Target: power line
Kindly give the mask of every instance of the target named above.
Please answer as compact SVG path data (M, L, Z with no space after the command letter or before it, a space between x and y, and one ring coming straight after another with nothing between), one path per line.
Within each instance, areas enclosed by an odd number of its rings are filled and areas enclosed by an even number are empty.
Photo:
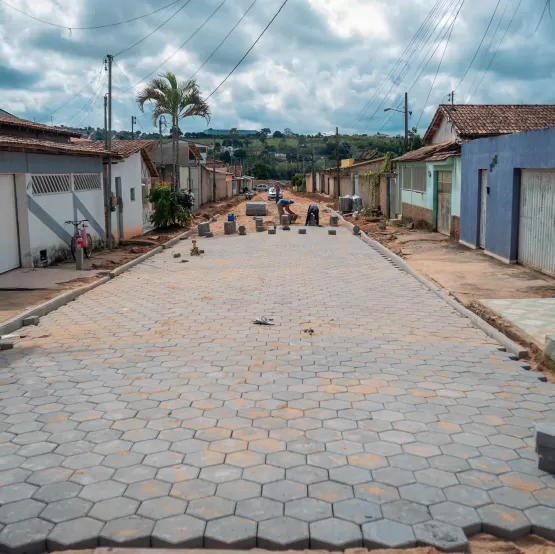
M172 19L189 4L192 0L188 0L171 15L152 31L142 38L133 44L126 48L125 48L114 55L116 57L121 55L127 52L137 46L143 42L155 33L162 27Z
M218 51L220 48L239 25L244 19L257 2L259 0L254 0L252 3L239 20L230 31L219 44L216 48L209 56L205 61L193 74L189 79L190 80L196 76L210 60Z
M256 45L286 5L289 0L284 0L280 7L267 25L263 30L255 41L245 54L239 61L231 71L212 92L205 100L206 101L212 97L223 85L241 64Z
M220 4L210 15L194 33L183 43L174 52L152 71L141 79L134 85L127 89L121 94L124 94L134 88L144 81L154 73L159 70L162 66L175 56L183 47L199 33L202 29L216 14L223 6L228 0L223 0Z
M182 1L183 0L176 0L152 12L123 21L100 25L81 27L61 25L41 19L8 3L4 0L0 0L1 3L22 14L38 22L57 28L73 30L90 30L118 26L139 20L155 14L168 8Z
M78 114L87 109L87 108L101 90L102 86L106 79L106 75L104 75L104 79L101 78L99 73L99 77L97 85L94 90L92 95L83 106L82 108L81 108L66 120L66 125L75 118Z
M551 0L546 0L543 11L537 26L535 30L535 34L537 32L545 16L546 11L549 9L549 13L551 14Z
M469 102L474 94L476 94L480 87L496 56L500 48L503 43L506 36L519 10L523 0L519 0L519 2L507 27L504 34L501 39L501 40L496 49L489 63L478 84L474 91L469 98Z
M485 32L475 53L473 57L462 78L458 84L454 89L456 92L466 77L472 66L477 56L486 37L490 27L493 21L499 7L501 0L499 0L487 27Z
M78 96L89 86L97 79L98 79L104 67L104 63L103 63L100 70L82 89L72 96L72 97L51 113L40 121L41 122L45 121L51 118L53 115L66 106L74 99Z
M462 8L465 0L462 1L451 25L445 48L442 55L428 95L424 103L421 113L416 126L418 128L422 117L424 113L427 103L430 97L434 87L446 53L452 34L455 24L455 23Z
M105 84L107 79L107 75L105 75L98 92L97 92L96 96L89 109L85 116L78 122L77 127L81 127L84 121L90 116L92 112L95 107L98 100L102 95L102 90Z
M486 48L479 65L480 67L484 63L493 44L498 31L505 15L508 6L508 2L507 2L499 20L496 28L487 48ZM474 77L468 90L467 97L471 97L472 96L471 92L477 79L480 74L479 68L475 73Z

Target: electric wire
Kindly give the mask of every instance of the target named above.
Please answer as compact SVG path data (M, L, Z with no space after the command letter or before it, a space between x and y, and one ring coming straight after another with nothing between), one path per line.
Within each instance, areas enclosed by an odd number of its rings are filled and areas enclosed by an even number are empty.
M501 0L498 0L496 7L489 22L485 32L484 33L479 45L471 61L458 85L454 88L454 92L457 91L460 86L468 74L481 48L489 30L494 19L500 4Z
M427 97L423 105L422 110L417 123L416 126L418 128L423 115L427 104L433 90L443 62L446 52L448 48L454 27L459 14L464 4L464 0L463 0L459 7L451 26L447 40L446 45L441 58L435 75Z
M172 19L189 4L193 0L188 0L180 7L157 27L152 31L142 38L133 44L128 47L123 49L114 55L114 57L118 57L134 48L146 40L155 33L162 27L168 23Z
M118 26L139 20L155 14L183 1L181 0L176 0L152 12L123 21L106 24L82 27L62 25L47 21L37 17L10 4L4 0L0 0L1 3L18 12L38 22L57 28L73 30L90 30L99 29Z

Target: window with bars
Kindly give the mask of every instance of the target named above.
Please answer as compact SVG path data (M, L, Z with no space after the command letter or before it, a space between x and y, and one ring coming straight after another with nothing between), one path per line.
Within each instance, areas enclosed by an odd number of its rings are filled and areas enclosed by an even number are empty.
M50 175L31 175L32 185L32 191L34 195L39 195L59 193L66 193L71 191L70 174L54 174Z
M100 174L95 173L93 174L74 174L74 190L78 191L101 190L101 183Z
M427 172L425 164L421 166L414 166L412 174L412 188L413 192L425 193L427 188L426 185L426 174Z

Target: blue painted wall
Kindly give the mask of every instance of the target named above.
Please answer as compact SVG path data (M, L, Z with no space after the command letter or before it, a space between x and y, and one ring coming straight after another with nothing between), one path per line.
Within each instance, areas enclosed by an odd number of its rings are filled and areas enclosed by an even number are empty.
M462 146L461 227L460 240L475 246L479 246L480 208L480 170L487 169L489 193L487 199L486 228L486 250L509 261L516 261L518 257L518 230L520 195L520 169L555 169L555 128L508 135L473 141ZM490 166L497 155L497 164L490 170Z
M0 154L0 173L30 173L45 174L68 173L102 173L103 169L102 157L86 157L59 155L36 154L17 152L2 152Z

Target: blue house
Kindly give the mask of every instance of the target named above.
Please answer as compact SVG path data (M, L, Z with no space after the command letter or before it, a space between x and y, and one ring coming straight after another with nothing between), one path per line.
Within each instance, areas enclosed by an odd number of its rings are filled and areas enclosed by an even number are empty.
M553 127L545 129L488 138L463 144L462 151L462 186L460 243L473 248L482 248L488 254L507 263L520 263L555 276L555 116L555 106L549 106L544 119L545 124L550 123Z

